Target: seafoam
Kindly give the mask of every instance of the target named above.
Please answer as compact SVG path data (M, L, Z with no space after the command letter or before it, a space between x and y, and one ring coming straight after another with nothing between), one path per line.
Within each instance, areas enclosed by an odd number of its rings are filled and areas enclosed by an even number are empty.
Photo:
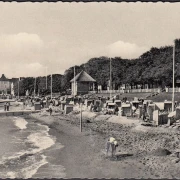
M21 137L23 137L22 141L20 141L26 148L21 150L20 152L17 152L12 155L4 156L2 158L1 163L0 161L1 178L30 178L37 173L38 169L42 166L48 163L47 158L43 153L44 151L45 150L51 147L55 144L56 140L56 138L52 136L50 136L48 132L49 130L48 126L39 124L37 123L29 122L29 123L22 117L11 117L14 119L12 119L15 125L19 130L19 133L21 133ZM23 135L27 136L25 139ZM65 175L65 173L63 173L63 178Z

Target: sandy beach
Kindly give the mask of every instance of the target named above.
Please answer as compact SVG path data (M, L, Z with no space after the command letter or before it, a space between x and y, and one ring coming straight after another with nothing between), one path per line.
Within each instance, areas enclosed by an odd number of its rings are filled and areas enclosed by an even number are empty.
M53 2L49 3L44 2L38 3L24 2L20 4L15 2L8 3L0 1L0 63L0 174L0 178L21 179L43 179L80 178L99 179L103 178L114 179L180 179L180 32L179 14L180 3L170 3L165 1L156 3L149 1L133 3L102 2L93 2L84 0L88 3Z
M117 117L107 116L99 114L83 112L83 131L80 133L79 122L79 114L74 114L72 113L68 115L54 114L51 116L45 113L40 113L32 114L31 118L36 119L37 122L47 125L50 129L49 133L56 137L56 141L62 144L63 148L60 150L56 149L53 153L46 155L51 156L50 161L54 164L61 165L65 168L62 172L65 178L173 178L180 178L180 173L179 162L175 152L180 149L179 145L180 135L179 131L174 129L159 127L154 128L150 127L141 126L138 120L128 120L128 123L117 122ZM117 159L105 155L105 145L106 139L111 136L115 137L118 140L119 144L117 151ZM36 175L33 176L34 178L39 177L41 173L48 169L48 165L40 167Z

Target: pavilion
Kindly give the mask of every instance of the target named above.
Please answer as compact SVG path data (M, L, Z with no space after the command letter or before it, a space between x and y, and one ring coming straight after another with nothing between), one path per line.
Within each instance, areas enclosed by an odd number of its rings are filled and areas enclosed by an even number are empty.
M94 89L94 83L97 81L94 79L88 74L84 71L82 71L74 77L70 82L71 82L71 85L72 95L78 95L87 94L89 90L90 91L93 91Z

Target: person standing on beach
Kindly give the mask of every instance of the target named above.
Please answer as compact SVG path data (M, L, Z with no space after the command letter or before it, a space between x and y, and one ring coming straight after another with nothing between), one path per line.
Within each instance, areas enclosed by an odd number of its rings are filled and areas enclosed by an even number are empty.
M108 156L109 149L111 144L110 141L109 137L106 143L106 155Z
M8 101L6 104L6 108L8 112L9 111L9 107L10 105Z
M143 120L146 120L146 112L144 107L143 106L142 111Z
M111 143L112 151L112 157L116 155L116 149L118 146L118 144L116 140Z
M135 106L132 106L132 116L134 117L135 116L136 108Z
M50 115L52 115L52 103L50 103L49 108Z
M40 103L42 107L43 109L44 107L44 103L42 98L40 101Z
M91 113L93 109L93 105L94 106L92 102L91 101L90 108Z
M25 109L26 104L24 99L23 104L23 109Z
M82 102L82 98L80 97L78 97L78 100L79 108Z
M118 144L115 138L112 137L108 138L108 139L106 143L106 155L108 155L109 149L111 145L111 151L112 149L111 154L112 157L115 156L116 152L116 148L118 147Z
M8 110L7 109L7 105L5 103L4 105L4 111Z
M118 117L119 108L117 104L115 106L115 113Z

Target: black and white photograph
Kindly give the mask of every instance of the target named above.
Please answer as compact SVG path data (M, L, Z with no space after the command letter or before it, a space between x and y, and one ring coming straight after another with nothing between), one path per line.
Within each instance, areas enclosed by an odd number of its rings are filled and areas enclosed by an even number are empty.
M155 3L131 2L64 2L0 2L0 179L23 179L34 178L32 179L56 178L60 179L87 178L91 179L95 178L140 179L180 179L180 22L180 3L159 2Z

